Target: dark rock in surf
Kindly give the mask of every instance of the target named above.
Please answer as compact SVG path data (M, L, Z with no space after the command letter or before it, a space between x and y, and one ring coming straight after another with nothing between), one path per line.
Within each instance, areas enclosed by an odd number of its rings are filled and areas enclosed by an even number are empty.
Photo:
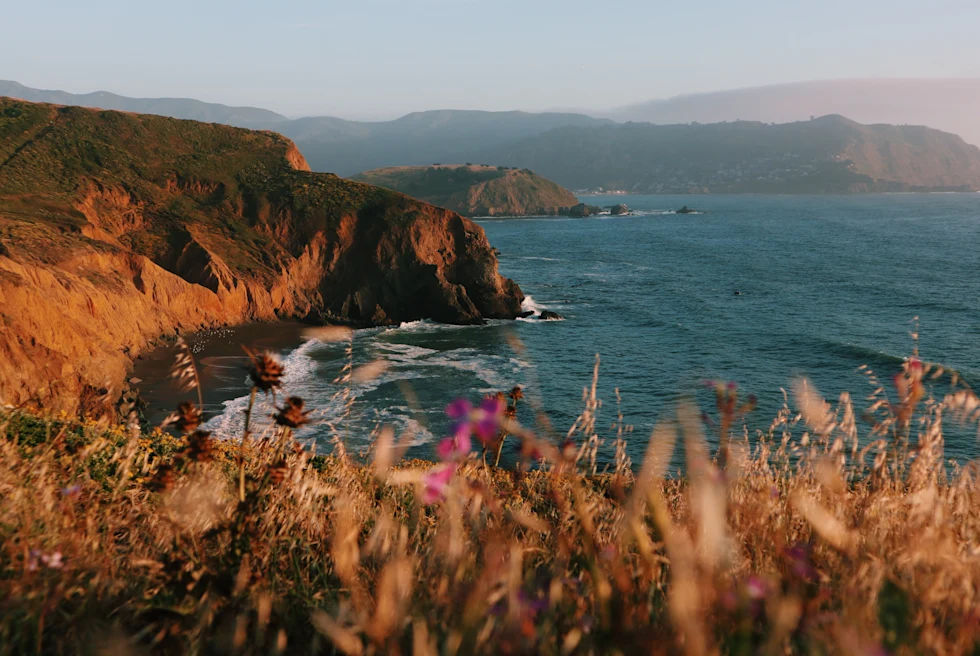
M539 319L543 321L555 321L565 319L561 315L555 312L549 310L545 310L541 312Z
M609 208L610 210L610 214L614 216L627 215L631 213L630 209L627 205L623 204L619 204Z
M584 203L579 203L581 204L565 209L563 214L570 217L577 218L584 218L598 214L602 211L600 207L588 205Z

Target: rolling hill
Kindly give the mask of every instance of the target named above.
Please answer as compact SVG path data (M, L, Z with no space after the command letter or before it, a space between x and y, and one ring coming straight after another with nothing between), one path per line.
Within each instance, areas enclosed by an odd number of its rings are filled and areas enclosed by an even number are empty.
M0 80L0 95L28 101L97 108L145 114L151 114L175 118L217 123L241 127L268 128L289 119L274 112L254 107L235 107L183 98L131 98L104 91L82 94L74 94L62 91L33 89L12 81Z
M470 153L488 149L564 126L586 126L612 124L610 119L597 119L581 114L471 111L465 110L437 110L413 113L392 121L370 122L352 121L326 116L291 119L267 110L245 107L234 107L185 99L135 99L104 92L81 94L33 89L14 82L0 81L0 95L32 101L144 113L276 131L293 140L302 151L313 170L348 176L371 169L388 166L425 165L442 162L470 161Z
M643 193L850 193L880 191L980 190L980 150L955 135L917 126L862 125L840 116L827 116L810 121L776 124L745 121L699 125L657 125L638 123L582 128L560 128L481 155L485 159L532 169L571 189L620 189Z
M510 169L472 165L441 165L426 167L394 167L373 170L354 176L354 180L391 189L467 216L530 216L553 215L578 204L577 198L568 190L527 170Z
M451 162L468 162L498 165L507 162L486 162L474 157L475 153L485 152L509 143L542 134L558 127L612 125L613 121L592 118L581 114L470 111L466 110L437 110L410 114L394 121L380 122L357 122L326 118L297 119L273 128L297 142L314 170L330 171L345 176L372 169L391 166L423 166Z

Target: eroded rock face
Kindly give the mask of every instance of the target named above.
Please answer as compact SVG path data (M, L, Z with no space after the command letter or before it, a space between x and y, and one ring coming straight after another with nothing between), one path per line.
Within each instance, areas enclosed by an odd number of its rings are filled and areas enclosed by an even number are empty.
M520 287L498 274L496 257L481 227L458 215L381 189L310 172L293 144L278 135L170 119L0 100L0 315L0 403L97 412L106 410L123 389L132 358L161 336L247 321L297 318L314 322L341 322L360 326L393 324L425 318L454 323L479 323L488 318L514 318L522 311Z

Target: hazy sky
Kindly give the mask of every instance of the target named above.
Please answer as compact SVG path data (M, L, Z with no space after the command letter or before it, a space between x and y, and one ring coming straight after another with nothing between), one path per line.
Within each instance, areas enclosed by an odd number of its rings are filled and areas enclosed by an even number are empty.
M5 3L0 31L0 79L13 79L28 86L80 92L107 90L130 96L182 96L217 102L260 106L290 115L326 114L352 118L388 118L415 110L442 108L514 109L605 108L684 93L802 80L859 77L980 77L980 0L479 0L344 0L259 2L252 0L26 0Z

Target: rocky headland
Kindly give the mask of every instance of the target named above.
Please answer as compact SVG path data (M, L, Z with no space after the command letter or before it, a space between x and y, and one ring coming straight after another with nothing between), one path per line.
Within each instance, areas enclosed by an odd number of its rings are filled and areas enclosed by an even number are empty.
M162 336L249 321L299 320L360 326L395 324L424 318L453 323L479 323L488 318L512 318L520 314L523 295L516 283L499 275L496 257L482 229L464 217L387 190L311 171L291 141L277 134L160 117L24 102L0 97L0 362L0 404L97 413L109 409L123 390L133 359Z

